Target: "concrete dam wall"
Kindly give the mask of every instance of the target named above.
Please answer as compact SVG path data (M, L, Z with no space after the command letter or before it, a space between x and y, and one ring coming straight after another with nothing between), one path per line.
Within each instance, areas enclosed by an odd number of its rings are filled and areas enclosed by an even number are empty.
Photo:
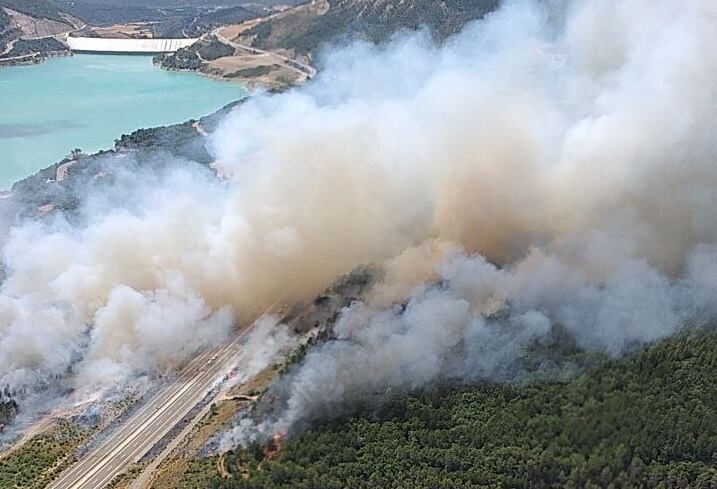
M189 39L185 38L175 39L115 39L83 37L68 37L67 42L71 50L75 52L86 53L148 54L174 52L181 48L188 47L195 43L199 39Z

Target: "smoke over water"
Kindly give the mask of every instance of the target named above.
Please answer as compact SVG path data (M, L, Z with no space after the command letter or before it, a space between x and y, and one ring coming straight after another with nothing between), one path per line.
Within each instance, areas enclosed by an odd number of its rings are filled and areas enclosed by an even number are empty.
M273 433L388 387L400 393L445 379L510 378L511 360L530 343L541 340L558 324L582 347L615 355L677 331L687 321L709 321L717 311L717 95L717 4L709 0L680 2L636 0L611 4L596 0L562 3L512 2L438 47L423 35L402 36L380 49L360 43L325 53L321 74L307 86L281 95L257 96L229 115L209 141L225 182L189 162L173 162L159 179L139 170L121 176L114 187L89 192L79 221L26 222L9 230L2 254L7 276L0 290L0 381L16 389L35 390L59 376L80 396L120 385L137 376L167 371L201 347L221 343L235 325L279 299L309 298L358 264L383 263L387 276L364 301L344 310L336 326L337 339L312 351L285 383L286 407L256 430L241 430L240 440Z

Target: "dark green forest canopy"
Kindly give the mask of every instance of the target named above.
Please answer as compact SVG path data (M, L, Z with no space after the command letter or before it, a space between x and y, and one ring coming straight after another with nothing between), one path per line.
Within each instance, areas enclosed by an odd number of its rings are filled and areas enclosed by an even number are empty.
M419 394L396 399L377 412L319 427L288 440L275 459L259 463L261 451L257 447L228 454L224 463L234 477L212 481L215 488L450 488L487 487L524 488L595 488L600 487L629 488L717 488L717 333L691 333L662 342L634 356L592 368L567 383L541 382L525 385L487 385ZM236 474L248 468L250 475L246 480Z

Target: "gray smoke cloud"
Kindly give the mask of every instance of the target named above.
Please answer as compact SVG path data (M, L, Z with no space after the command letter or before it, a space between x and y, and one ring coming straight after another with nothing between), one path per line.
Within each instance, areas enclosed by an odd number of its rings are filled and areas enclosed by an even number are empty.
M691 1L677 7L667 2L623 2L620 6L587 0L562 4L559 10L529 2L509 3L488 19L470 26L440 49L420 38L399 39L383 51L361 46L336 54L311 94L326 121L315 126L337 128L327 118L338 113L368 126L372 144L355 149L362 154L357 164L381 159L415 194L405 196L399 208L421 209L418 220L396 219L395 228L421 229L427 239L383 262L388 275L365 300L343 310L335 327L335 339L313 350L296 370L272 388L273 407L261 420L245 418L223 438L223 447L265 439L315 418L335 416L386 392L407 392L442 382L516 378L516 362L530 346L548 340L555 325L567 332L580 348L615 356L678 331L685 323L706 323L715 318L717 276L715 239L716 223L710 211L716 197L715 140L717 60L708 47L716 27L704 20L717 13L714 3ZM339 96L321 81L341 85Z
M313 420L340 416L354 407L383 402L386 392L403 393L445 382L464 383L479 380L511 381L527 375L526 368L519 363L534 345L552 343L551 331L556 324L562 327L581 349L616 356L678 331L686 321L708 321L714 318L716 300L715 249L700 248L691 253L689 269L682 278L674 281L639 260L627 259L619 263L619 272L605 280L596 281L563 261L557 254L546 255L538 250L505 268L498 268L480 255L469 255L460 249L449 250L436 266L431 281L419 283L403 296L401 304L385 307L387 283L380 284L365 301L357 302L343 310L334 328L335 339L315 348L295 370L272 386L271 397L275 404L262 419L247 417L223 435L221 447L226 449L284 434Z
M284 430L303 420L380 390L408 391L444 379L509 378L514 357L558 324L582 347L616 355L679 330L685 320L706 321L715 315L717 219L712 211L717 198L717 56L710 42L717 38L717 5L707 0L681 2L632 0L612 6L598 0L567 2L512 2L438 47L425 35L402 35L383 48L360 43L326 52L322 73L308 85L277 96L258 95L230 114L208 141L224 181L187 162L168 162L160 180L141 171L123 176L113 188L90 191L78 221L27 222L10 229L2 254L7 276L0 290L0 382L29 389L61 374L76 393L94 393L120 385L137 376L168 371L202 347L223 342L234 324L245 322L281 297L285 302L313 297L340 275L363 263L383 264L387 276L364 301L343 311L336 327L337 340L314 350L285 383L286 408L248 437Z

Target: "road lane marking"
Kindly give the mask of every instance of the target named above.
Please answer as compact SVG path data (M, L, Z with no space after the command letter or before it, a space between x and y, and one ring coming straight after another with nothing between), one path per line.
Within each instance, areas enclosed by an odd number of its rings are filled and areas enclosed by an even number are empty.
M234 336L230 342L220 348L206 351L191 361L176 381L162 390L143 407L129 418L124 426L112 434L97 449L75 465L49 486L50 488L69 487L82 487L85 482L92 482L108 467L108 463L119 454L121 464L115 464L110 480L120 473L127 461L126 457L121 456L130 443L149 429L157 419L166 415L166 419L151 432L147 441L152 441L151 445L141 444L130 453L132 459L142 450L148 451L199 402L203 399L211 388L211 384L221 380L222 371L230 369L231 365L224 365L225 360L238 356L242 341L253 329L255 321L250 326ZM221 357L213 361L207 369L196 372L196 365L206 364L208 357L212 358L217 355ZM178 398L188 391L192 393L177 407ZM157 440L152 440L158 433L166 428L168 423L172 423L167 431ZM122 435L126 438L117 446L112 446L116 439ZM171 398L167 400L161 397L171 392ZM84 469L85 473L77 480L78 473ZM190 402L189 411L183 412ZM84 467L89 464L93 465L88 470ZM145 418L148 411L150 418ZM178 414L183 414L175 421Z

